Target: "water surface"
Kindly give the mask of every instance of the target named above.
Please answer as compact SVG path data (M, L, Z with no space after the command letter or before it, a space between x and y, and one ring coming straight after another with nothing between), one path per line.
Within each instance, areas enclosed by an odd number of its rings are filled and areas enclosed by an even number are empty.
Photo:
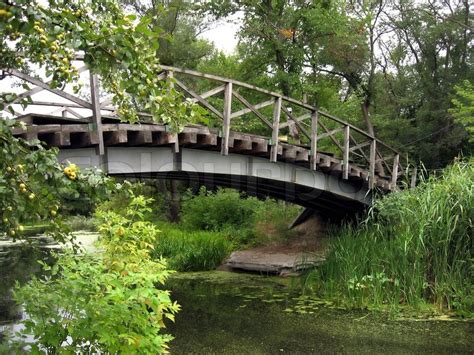
M345 310L335 309L321 301L302 298L288 288L288 283L276 278L245 274L217 272L178 274L168 285L173 291L173 295L183 307L176 318L176 323L169 326L168 331L176 337L171 346L171 352L178 354L275 354L288 353L299 354L322 353L382 353L409 354L432 353L473 353L472 343L474 331L474 323L446 321L424 321L390 320L387 315L365 311L349 312Z

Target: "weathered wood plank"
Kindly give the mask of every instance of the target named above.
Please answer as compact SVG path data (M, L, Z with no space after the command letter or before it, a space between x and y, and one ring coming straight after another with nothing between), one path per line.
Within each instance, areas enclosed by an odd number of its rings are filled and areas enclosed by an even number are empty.
M211 133L207 133L209 134L198 134L197 137L197 145L202 146L217 146L218 139L217 134Z
M297 150L296 147L290 145L286 145L283 147L283 153L282 155L284 160L287 161L294 162L296 159L297 154Z
M417 171L417 166L415 166L412 171L410 182L410 188L414 188L416 187L417 177L418 172Z
M157 146L162 146L167 145L174 144L178 141L177 140L176 134L169 132L153 132L152 135L153 140L152 145Z
M234 142L233 151L236 152L247 151L251 151L252 149L252 140L248 137L234 138Z
M222 155L228 155L229 149L229 143L230 125L231 121L232 99L232 83L227 83L226 86L224 96L224 111L222 116L223 118L223 132L221 152Z
M319 119L317 110L316 110L311 113L311 144L310 148L311 154L310 169L312 170L316 170L317 168L317 153L318 131L318 119Z
M397 186L398 173L399 163L399 158L400 158L399 154L396 154L394 157L392 172L391 181L391 189L395 190Z
M128 131L124 130L119 130L117 131L112 131L104 132L103 139L104 137L104 144L107 146L111 146L119 144L123 144L128 142Z
M194 92L194 91L190 89L183 83L177 79L175 79L175 83L184 91L189 95L193 97L201 106L207 109L220 118L223 119L223 115L213 106L207 101L198 94Z
M298 122L298 123L306 119L311 117L312 115L311 113L307 113L303 115L295 118L293 120L294 122ZM280 124L280 128L282 129L288 127L290 124L290 122L284 122Z
M373 189L375 185L375 163L377 150L376 149L376 141L374 138L371 142L370 149L370 155L369 174L369 189Z
M256 110L252 104L251 104L243 97L234 90L232 94L253 113L263 122L269 127L272 128L272 124L268 121L266 117L257 110Z
M280 117L281 115L282 101L281 97L277 97L275 100L274 105L273 117L272 134L272 146L270 154L270 161L275 162L277 161L278 149L279 141L278 143L279 131Z
M38 79L37 79L18 70L14 69L9 69L9 72L15 76L21 79L29 82L35 85L53 93L70 101L82 106L82 107L92 109L92 105L90 103L75 96L58 89L53 89L47 84Z
M145 145L150 144L153 142L152 133L152 131L141 130L139 131L127 131L128 136L127 139L128 145L133 146Z
M191 132L182 132L178 134L179 144L181 145L197 144L197 133Z
M252 149L251 153L254 154L266 154L268 151L268 140L262 138L256 138L252 137Z
M311 136L306 130L300 123L285 106L282 106L282 109L285 113L295 124L302 133L309 139L311 139Z
M98 136L96 131L79 132L75 131L77 132L70 132L71 146L75 148L94 146L98 144L99 142Z
M71 141L70 134L69 132L52 132L54 133L49 133L42 135L41 135L40 139L45 142L48 146L57 147L66 147L71 145Z
M258 104L252 105L255 110L269 106L273 104L275 100L274 99L270 99L270 100L265 101ZM233 119L241 116L248 113L252 112L252 109L248 108L246 108L232 113L231 118Z
M343 165L343 179L348 179L349 175L349 168L350 138L350 127L345 125L344 130L344 134Z

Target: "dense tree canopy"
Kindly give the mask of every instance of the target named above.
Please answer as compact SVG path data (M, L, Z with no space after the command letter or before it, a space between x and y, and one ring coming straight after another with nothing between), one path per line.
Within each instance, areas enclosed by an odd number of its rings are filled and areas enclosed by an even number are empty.
M469 4L467 0L421 2L410 0L397 1L375 0L357 2L345 0L279 1L246 0L210 3L203 6L204 11L223 18L231 13L243 12L238 53L237 69L241 74L233 73L238 77L246 76L259 85L280 89L282 93L307 100L367 129L403 152L409 153L415 161L421 160L429 167L437 168L446 164L459 153L469 154L472 150L465 125L454 119L451 110L456 86L466 80L473 83L472 58L472 29Z

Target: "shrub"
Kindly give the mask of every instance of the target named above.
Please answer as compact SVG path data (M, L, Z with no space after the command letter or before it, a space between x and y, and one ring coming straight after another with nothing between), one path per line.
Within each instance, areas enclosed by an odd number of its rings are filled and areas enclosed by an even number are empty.
M146 206L150 201L140 197L133 197L125 213L125 217L113 212L104 213L99 216L103 223L100 227L102 254L77 255L67 252L58 259L49 276L40 279L34 278L23 287L16 287L15 296L17 301L24 304L29 317L23 321L25 328L22 332L26 335L33 334L35 341L31 346L33 353L135 353L140 352L156 354L164 352L172 336L161 333L165 318L174 319L174 314L179 310L179 306L170 300L169 292L156 288L157 283L163 284L170 272L166 270L166 263L162 260L151 260L150 254L157 232L156 228L148 222L143 221L143 215L149 211ZM45 270L51 269L44 263Z
M190 229L212 230L219 231L228 228L251 228L253 225L255 213L259 206L259 202L256 198L250 197L244 198L238 191L225 189L219 189L215 192L210 192L202 187L198 194L189 199L184 201L182 210L183 214L183 225Z
M199 194L190 198L183 203L182 216L184 227L191 230L202 230L221 231L230 236L235 243L241 245L257 245L264 244L271 240L287 240L292 234L287 228L299 211L300 207L271 199L263 200L243 195L236 190L220 189L215 192L209 192L202 188Z
M180 271L197 271L214 269L222 263L232 250L232 244L224 234L219 232L205 231L188 231L178 229L170 224L163 224L161 227L161 232L156 240L153 255L158 258L163 257L167 259L169 266L173 269Z
M69 228L72 231L90 231L94 232L97 231L97 225L98 221L94 218L90 217L86 217L81 215L76 215L78 216L72 216L66 217L65 222L65 223Z
M432 177L420 184L417 188L397 193L393 193L376 201L368 217L357 229L349 225L344 226L340 231L325 265L314 276L322 281L320 290L328 294L341 296L354 305L377 304L389 303L393 305L404 304L415 305L426 302L435 303L440 309L474 311L474 295L472 262L473 258L472 247L474 200L474 159L467 162L458 162L447 168L439 178Z

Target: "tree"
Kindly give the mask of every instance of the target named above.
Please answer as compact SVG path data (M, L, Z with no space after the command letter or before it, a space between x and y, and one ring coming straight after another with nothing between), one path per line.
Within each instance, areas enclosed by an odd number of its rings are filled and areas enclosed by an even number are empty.
M381 104L376 109L376 114L384 112L385 128L380 132L382 140L385 135L389 136L399 122L404 120L402 127L407 128L396 138L398 146L417 160L422 160L428 168L437 168L448 164L461 150L468 149L468 136L464 127L453 120L449 113L454 92L454 87L464 80L473 80L472 59L473 50L469 43L472 37L468 21L470 10L466 0L449 2L445 1L432 1L424 4L414 1L395 1L386 13L386 17L396 36L393 42L386 40L384 51L385 72L386 84L380 87L378 98L390 96L393 102L384 108Z
M213 50L213 44L204 39L199 38L199 35L208 29L210 23L203 15L193 11L194 7L190 2L181 0L166 1L162 0L145 1L139 0L122 0L125 6L131 9L139 15L148 17L152 19L151 25L156 28L163 34L158 38L159 46L156 53L162 64L166 65L182 67L190 69L195 68L202 59L210 55Z
M365 126L367 131L409 155L414 161L422 160L428 168L437 168L445 165L462 150L469 150L466 129L449 115L455 86L466 80L472 81L472 27L470 23L470 8L467 0L436 0L425 2L410 0L389 1L375 0L358 2L347 0L321 1L264 1L250 0L204 5L206 9L217 16L223 16L236 11L243 11L244 15L240 33L242 62L240 66L254 80L272 89L277 86L283 94L303 99L336 113L344 113L343 118L356 125Z
M43 8L37 1L20 0L0 3L0 44L0 68L19 68L26 71L30 70L30 64L45 66L47 76L52 76L51 86L58 87L78 79L78 73L72 62L77 52L83 52L85 62L93 72L100 75L103 88L113 95L113 103L118 107L117 112L122 119L133 122L138 119L137 110L145 110L150 113L155 121L167 123L178 130L186 120L195 115L192 105L184 100L176 100L176 95L157 75L160 69L159 63L156 53L159 47L160 32L158 27L151 25L152 19L146 16L138 18L135 14L126 14L117 0L98 1L80 0L73 3L65 0L49 1L48 6ZM2 95L1 108L3 108L16 97L10 93Z
M474 144L474 85L466 80L460 85L455 87L456 95L452 101L454 107L450 111L454 118L457 123L464 126L469 135L469 142Z

